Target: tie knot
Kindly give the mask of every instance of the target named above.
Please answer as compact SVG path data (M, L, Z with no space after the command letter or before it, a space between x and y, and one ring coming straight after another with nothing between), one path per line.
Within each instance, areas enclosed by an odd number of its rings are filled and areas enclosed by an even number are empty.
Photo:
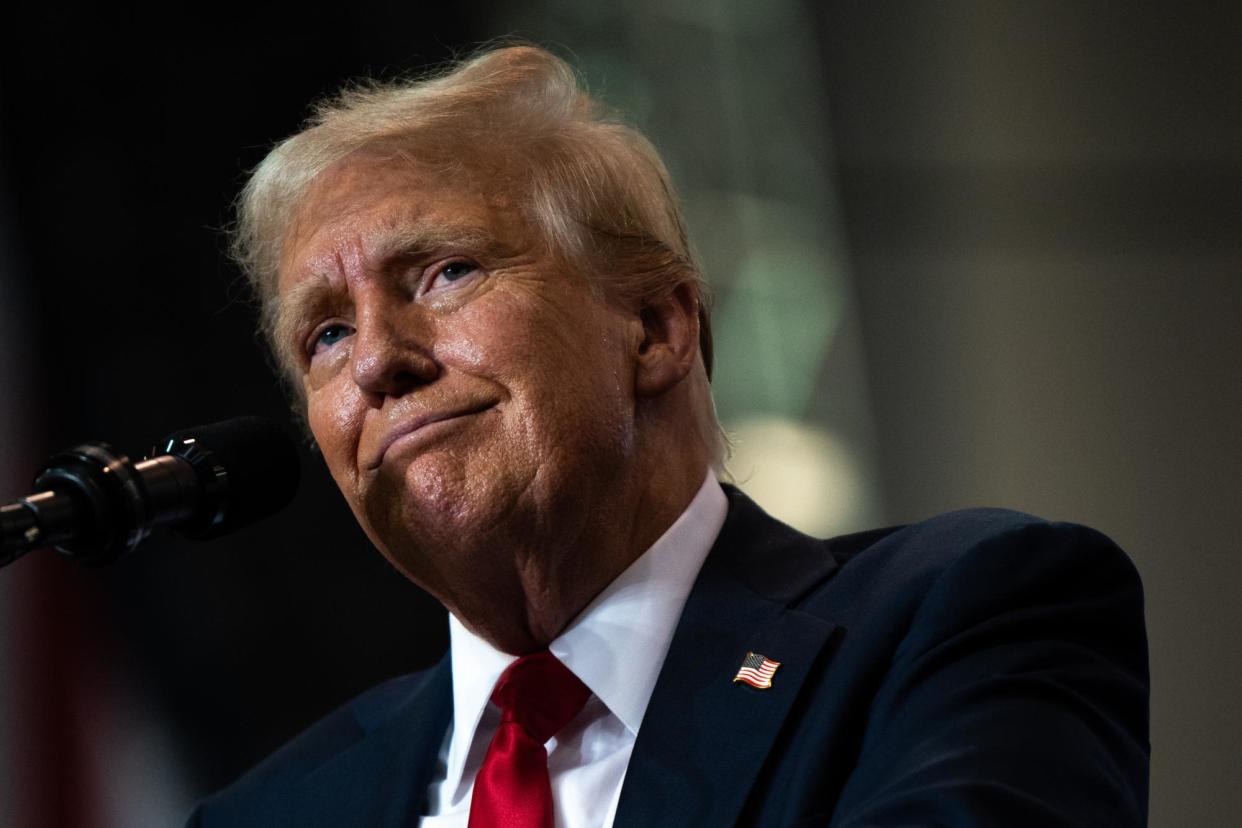
M549 740L576 716L591 695L590 690L557 658L545 650L521 657L507 668L498 680L491 699L502 710L502 722L513 722L520 725L541 744Z

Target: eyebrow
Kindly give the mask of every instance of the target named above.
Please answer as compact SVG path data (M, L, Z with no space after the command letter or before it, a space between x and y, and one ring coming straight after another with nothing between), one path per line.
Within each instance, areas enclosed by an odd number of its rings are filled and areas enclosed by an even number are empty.
M301 348L294 342L295 336L334 306L339 307L340 294L324 276L317 275L298 282L277 297L272 339L278 351L288 364L300 364L303 356Z
M391 231L384 231L382 239L375 244L374 260L384 263L397 259L428 255L449 249L459 249L479 255L503 256L512 252L497 239L492 231L485 227L472 225L445 225L441 223L416 222Z
M393 263L423 258L455 250L478 257L502 260L516 255L516 251L499 240L489 228L475 225L447 225L442 222L414 221L392 229L384 229L377 232L378 240L368 245L370 249L368 258L378 263L381 271L391 270ZM273 338L280 350L293 349L286 357L301 357L301 348L292 343L295 336L319 318L348 304L348 300L334 283L327 271L312 266L308 274L277 296Z

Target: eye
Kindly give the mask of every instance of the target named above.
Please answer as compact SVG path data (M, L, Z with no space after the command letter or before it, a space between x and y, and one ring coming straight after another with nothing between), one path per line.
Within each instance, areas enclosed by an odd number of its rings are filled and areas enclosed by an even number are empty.
M467 260L452 260L434 269L426 291L435 290L452 284L466 278L479 270L476 264Z
M352 334L353 330L350 326L343 323L331 323L320 328L314 333L308 342L307 347L308 355L313 356L334 346L341 340Z

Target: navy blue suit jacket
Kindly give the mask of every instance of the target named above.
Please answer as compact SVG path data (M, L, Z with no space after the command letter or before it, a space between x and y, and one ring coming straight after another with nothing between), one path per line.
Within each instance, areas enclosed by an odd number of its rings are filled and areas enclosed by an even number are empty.
M904 528L880 530L823 541L804 536L768 516L732 487L726 523L689 596L634 747L618 806L616 826L901 826L1144 825L1148 771L1148 673L1141 584L1131 563L1111 541L1093 530L1001 510L960 511ZM447 656L436 668L379 686L323 720L226 790L203 802L190 819L199 828L414 826L451 716L451 679ZM781 662L770 689L761 690L731 681L748 650Z

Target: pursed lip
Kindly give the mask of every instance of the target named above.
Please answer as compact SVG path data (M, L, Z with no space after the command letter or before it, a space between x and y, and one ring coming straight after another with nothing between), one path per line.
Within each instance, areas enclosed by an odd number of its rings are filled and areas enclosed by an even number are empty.
M391 446L399 439L436 423L480 413L494 406L494 402L489 401L465 407L437 412L429 412L402 422L385 434L374 453L365 463L366 470L371 471L378 469Z

